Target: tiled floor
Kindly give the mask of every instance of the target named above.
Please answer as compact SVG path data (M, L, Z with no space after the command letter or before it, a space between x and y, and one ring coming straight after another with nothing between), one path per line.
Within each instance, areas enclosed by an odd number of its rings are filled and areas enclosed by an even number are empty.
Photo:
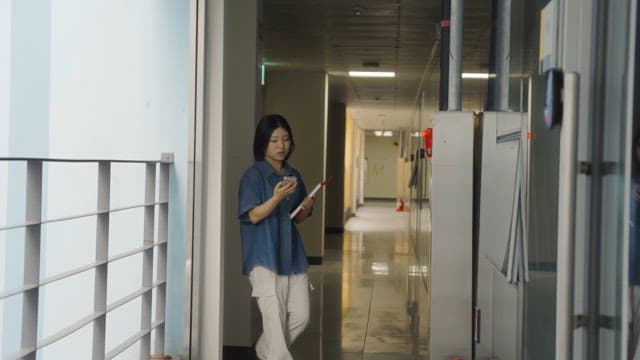
M426 284L418 269L409 232L362 232L348 231L343 234L327 236L323 266L313 266L310 270L310 277L315 289L312 293L312 324L291 348L295 360L389 360L393 359L404 360L427 359L429 311ZM392 209L373 221L393 221Z

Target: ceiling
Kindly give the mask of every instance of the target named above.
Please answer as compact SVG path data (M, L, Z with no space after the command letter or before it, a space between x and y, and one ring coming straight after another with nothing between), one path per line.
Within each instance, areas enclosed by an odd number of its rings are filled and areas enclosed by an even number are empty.
M426 118L437 109L440 49L438 35L441 16L441 0L364 0L360 1L342 0L263 0L263 29L265 62L270 69L277 68L292 70L324 70L330 75L330 100L344 102L350 115L363 129L390 129L411 128L421 89L425 89ZM463 72L488 72L489 46L492 0L466 0L464 12L464 41ZM486 80L463 80L462 110L481 110L485 101L487 88ZM349 70L365 70L396 71L396 78L354 78L346 76Z

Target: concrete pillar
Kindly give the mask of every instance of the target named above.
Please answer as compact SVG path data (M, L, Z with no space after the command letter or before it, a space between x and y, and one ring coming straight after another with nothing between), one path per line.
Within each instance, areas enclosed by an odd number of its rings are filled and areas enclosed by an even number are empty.
M224 284L223 343L226 349L252 347L257 338L259 328L258 313L253 300L250 296L251 289L248 281L242 273L242 254L239 222L237 218L237 197L239 180L242 174L253 162L253 138L256 121L260 114L255 105L257 96L256 86L260 80L257 63L257 32L258 10L257 2L252 0L233 1L225 1L223 104L223 110L222 201L222 234L224 261Z
M237 215L237 201L238 183L243 171L253 163L252 150L254 128L257 116L257 63L256 48L258 3L250 0L216 0L206 2L206 18L204 48L204 146L203 150L204 196L202 207L204 215L202 220L203 238L198 263L194 264L200 272L200 276L193 275L199 313L192 320L197 322L193 358L210 359L221 359L228 350L240 349L248 352L255 342L258 329L257 310L250 296L250 287L248 281L242 274L241 242Z
M327 175L333 177L333 183L326 190L326 197L325 228L330 231L341 231L344 225L344 190L345 168L345 137L346 115L346 106L342 103L330 102L329 109L327 131Z
M290 160L291 165L300 171L309 191L325 176L326 155L325 151L326 145L328 79L326 73L318 71L283 71L273 70L268 72L266 78L265 107L264 113L278 113L284 116L290 123L296 144L296 149ZM313 260L320 260L323 255L325 191L316 198L315 210L312 217L299 226L307 254Z

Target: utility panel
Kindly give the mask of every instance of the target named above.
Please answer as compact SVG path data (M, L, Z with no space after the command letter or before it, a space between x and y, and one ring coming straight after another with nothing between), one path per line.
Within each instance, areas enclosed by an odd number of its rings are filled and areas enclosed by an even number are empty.
M432 222L431 317L431 360L449 360L456 357L471 359L472 299L472 247L473 185L474 115L470 112L442 112L434 114L433 125L433 140L431 206Z

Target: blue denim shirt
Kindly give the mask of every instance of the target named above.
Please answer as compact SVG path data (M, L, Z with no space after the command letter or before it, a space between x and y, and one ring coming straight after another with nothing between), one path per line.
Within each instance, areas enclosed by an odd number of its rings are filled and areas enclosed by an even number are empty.
M246 170L241 179L239 189L239 197L238 218L240 219L243 259L243 274L247 275L257 265L263 266L281 275L287 275L306 272L308 267L306 255L301 238L293 220L289 219L289 215L302 201L308 195L300 173L285 163L283 174L278 174L272 166L266 161L259 161ZM296 192L280 202L271 214L257 224L252 224L247 213L255 207L265 202L272 197L274 187L285 175L298 177Z

